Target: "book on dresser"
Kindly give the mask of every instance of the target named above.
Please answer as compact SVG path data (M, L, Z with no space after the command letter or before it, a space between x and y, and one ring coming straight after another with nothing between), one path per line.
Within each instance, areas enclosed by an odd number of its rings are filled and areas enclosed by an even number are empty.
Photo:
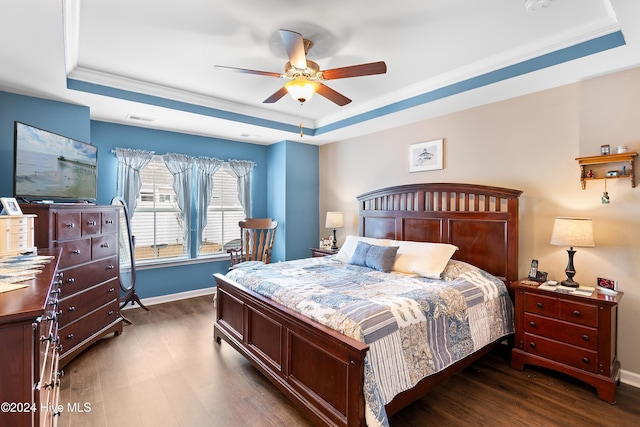
M59 333L61 346L60 367L64 367L71 360L94 342L112 333L118 336L122 331L122 319L119 308L119 237L118 233L119 221L119 207L110 205L96 205L79 203L57 204L25 204L20 206L24 214L36 214L34 234L35 246L39 248L62 248L58 269L62 276L59 298Z

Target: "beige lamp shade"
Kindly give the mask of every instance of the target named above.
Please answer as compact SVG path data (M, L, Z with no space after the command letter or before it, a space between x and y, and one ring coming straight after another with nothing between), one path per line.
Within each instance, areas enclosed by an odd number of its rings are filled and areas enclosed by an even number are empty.
M328 228L342 228L344 225L343 213L341 212L327 212L326 216L326 220L325 227Z
M551 241L551 245L575 247L595 247L594 239L592 219L587 218L556 217L552 232Z

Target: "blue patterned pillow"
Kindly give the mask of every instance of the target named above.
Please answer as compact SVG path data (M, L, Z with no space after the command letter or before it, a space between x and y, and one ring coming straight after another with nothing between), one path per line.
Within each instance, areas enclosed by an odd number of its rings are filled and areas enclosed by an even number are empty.
M351 264L364 266L385 272L390 272L394 264L398 246L384 246L372 245L362 241L359 241L350 261Z

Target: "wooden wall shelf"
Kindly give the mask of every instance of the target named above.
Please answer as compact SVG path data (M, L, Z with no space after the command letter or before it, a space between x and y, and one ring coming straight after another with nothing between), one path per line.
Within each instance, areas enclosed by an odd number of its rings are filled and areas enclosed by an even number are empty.
M581 157L574 159L578 161L580 168L580 178L582 189L586 189L586 182L590 180L629 178L631 183L631 187L635 189L635 169L634 167L635 157L639 156L637 152L628 152L626 153L613 154L585 157ZM629 163L625 165L626 173L618 176L613 176L609 177L605 176L589 177L587 165L598 165L609 164L611 163Z

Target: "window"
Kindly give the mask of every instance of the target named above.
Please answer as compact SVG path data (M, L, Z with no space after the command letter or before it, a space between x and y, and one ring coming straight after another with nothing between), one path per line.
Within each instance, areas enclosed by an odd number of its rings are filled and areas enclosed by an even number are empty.
M167 168L161 156L156 155L140 173L142 185L136 208L131 223L132 233L136 238L135 254L138 261L148 261L191 257L190 248L184 245L184 226L175 191L173 189L173 177ZM207 225L203 231L203 240L200 252L201 256L223 253L239 239L238 222L246 217L238 199L237 186L237 178L226 162L216 172L213 178L214 184L212 196L207 215ZM195 240L195 227L191 227L193 235Z
M214 181L212 195L207 214L207 224L203 231L203 240L200 252L201 255L221 252L226 253L226 249L239 246L240 231L237 223L245 218L244 210L238 199L237 186L237 177L231 169L228 164L223 164L216 172L213 179Z

